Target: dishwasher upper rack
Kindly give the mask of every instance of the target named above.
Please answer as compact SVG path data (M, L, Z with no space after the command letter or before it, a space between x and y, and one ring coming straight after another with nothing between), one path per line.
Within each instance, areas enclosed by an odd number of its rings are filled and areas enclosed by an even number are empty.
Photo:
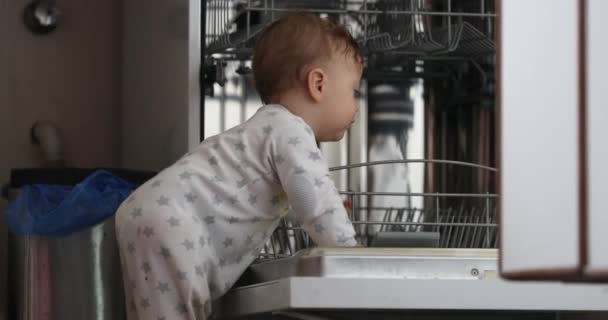
M316 13L331 17L348 26L361 45L365 54L382 53L400 54L418 57L446 57L473 58L496 53L493 38L493 21L497 16L492 10L488 0L468 0L477 4L478 12L465 12L456 10L455 3L460 4L464 1L437 0L442 6L442 10L434 10L427 5L428 1L418 0L276 0L206 0L204 39L204 54L207 58L245 60L250 58L255 37L268 25L285 14L296 11L304 11Z
M438 233L438 248L473 248L477 249L498 248L498 231L496 203L499 195L492 193L452 193L372 192L338 191L352 207L350 217L355 228L357 240L364 245L370 245L379 232L402 233ZM292 218L283 218L260 254L260 260L283 258L294 255L298 251L315 246L302 227ZM496 168L472 163L448 160L407 159L405 160L391 160L368 162L330 168L330 171L346 170L383 165L406 165L410 164L463 166L493 174L497 172ZM410 200L415 197L426 198L425 207L419 208L412 207L410 201L406 201L409 205L401 207L369 207L370 197L399 197ZM461 205L442 207L440 199L473 199L477 201L463 201ZM381 212L374 216L373 212Z

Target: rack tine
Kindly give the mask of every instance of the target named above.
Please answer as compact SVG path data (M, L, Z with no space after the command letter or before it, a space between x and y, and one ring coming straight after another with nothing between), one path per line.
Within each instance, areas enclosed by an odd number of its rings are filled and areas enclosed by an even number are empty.
M490 221L490 201L489 197L486 197L486 201L485 211L486 223L489 223ZM487 227L486 230L486 246L488 246L489 248L490 242L490 236L489 238L490 232L490 227Z
M283 234L284 238L283 240L283 244L287 247L287 253L291 255L294 253L290 240L289 229L287 223L284 218L282 219L281 220L281 224L285 231Z
M392 214L392 208L387 208L387 209L384 215L382 222L389 222ZM381 224L379 228L378 228L381 232L386 230L387 225L385 224Z
M452 246L452 242L453 234L455 230L455 227L451 224L456 221L456 218L458 214L458 211L455 211L453 215L449 217L449 221L446 221L449 223L446 238L446 248L451 248ZM458 210L462 210L462 207Z
M436 209L435 216L435 221L438 222L439 220L440 209L439 198L439 193L436 193L435 200L436 204L435 211ZM438 231L437 226L438 225L436 225L433 231Z
M441 227L440 228L440 247L447 247L447 236L446 238L448 226L443 226ZM451 217L452 207L448 207L448 209L446 213L446 215L443 215L440 219L442 220L439 222L448 222L450 217Z
M478 241L479 236L481 233L479 232L479 228L476 226L474 226L472 231L471 239L470 244L466 247L473 248L479 248ZM478 224L480 221L480 216L476 215L473 222L474 224Z
M453 248L457 248L457 241L460 228L459 226L453 226L453 235L451 239L451 243L450 247ZM462 204L460 209L458 213L454 218L454 222L457 223L459 223L464 210L464 204Z
M405 222L412 223L410 222L414 222L416 208L409 208L407 216ZM412 225L404 225L404 231L412 231L413 227L416 227Z
M399 208L397 211L397 215L395 221L396 222L404 222L404 218L405 208ZM404 224L394 225L394 231L400 231L404 232L405 230L405 226Z
M465 238L466 232L467 234L466 230L467 226L461 226L460 229L460 235L459 233L457 248L462 248L463 246L463 242ZM463 223L465 224L469 222L469 215L465 213L464 217L463 218Z

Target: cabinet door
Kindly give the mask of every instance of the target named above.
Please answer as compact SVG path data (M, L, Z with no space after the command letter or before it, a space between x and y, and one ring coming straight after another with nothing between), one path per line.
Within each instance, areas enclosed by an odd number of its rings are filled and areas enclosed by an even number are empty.
M579 36L578 19L579 2L575 0L500 0L499 53L499 108L500 140L498 145L500 157L500 192L501 274L509 278L555 278L577 273L580 268L579 228L580 202L579 172L581 168L580 161L579 124L580 104L579 75Z
M608 277L608 104L605 96L608 92L608 84L605 79L608 74L608 44L605 33L608 28L608 21L605 16L608 11L608 0L587 0L586 31L586 98L587 140L588 156L587 163L588 197L587 234L587 265L586 270L589 275Z

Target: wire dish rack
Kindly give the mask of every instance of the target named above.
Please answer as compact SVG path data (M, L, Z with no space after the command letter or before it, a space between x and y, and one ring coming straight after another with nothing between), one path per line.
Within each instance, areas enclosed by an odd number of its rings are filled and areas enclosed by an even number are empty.
M357 240L365 246L460 248L471 248L478 249L497 248L497 223L496 208L497 194L488 192L482 193L433 193L340 191L350 212L350 217L355 228ZM283 218L262 251L259 260L275 259L291 256L297 252L314 246L304 230L293 219ZM464 166L484 171L489 174L494 174L498 169L486 166L464 162L445 160L390 160L363 163L331 168L330 171L345 170L383 165L419 163L423 164ZM399 207L376 207L367 205L370 201L370 197L402 197L407 206ZM411 205L411 198L423 197L424 208L417 208Z
M255 37L268 25L285 14L295 11L305 11L319 14L338 21L348 26L366 54L381 53L395 53L414 56L456 56L468 58L494 54L493 27L496 15L493 11L493 1L483 0L437 0L433 1L423 0L280 0L210 0L206 2L205 27L205 57L218 56L229 59L248 59L251 53Z

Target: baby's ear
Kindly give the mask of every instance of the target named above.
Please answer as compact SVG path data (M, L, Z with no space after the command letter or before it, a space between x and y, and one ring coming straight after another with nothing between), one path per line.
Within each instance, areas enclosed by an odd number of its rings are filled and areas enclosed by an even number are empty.
M306 80L307 90L312 99L316 102L320 102L321 101L327 76L324 71L320 68L314 68L307 73Z

